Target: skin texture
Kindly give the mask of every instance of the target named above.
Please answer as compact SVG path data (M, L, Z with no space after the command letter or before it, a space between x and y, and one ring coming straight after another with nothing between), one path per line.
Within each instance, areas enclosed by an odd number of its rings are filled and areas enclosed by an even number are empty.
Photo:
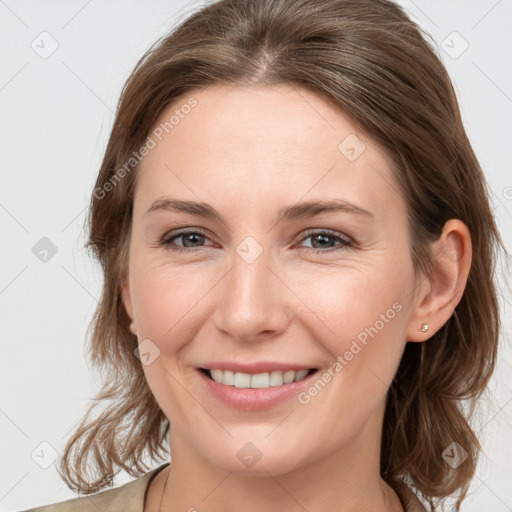
M193 91L164 109L157 126L192 96L199 102L146 156L140 167L135 195L128 273L122 296L140 343L148 338L161 353L143 370L156 399L171 423L172 470L161 471L150 487L144 512L157 512L166 480L162 510L235 511L287 510L402 511L397 495L382 481L379 472L380 441L386 394L407 342L426 342L450 317L464 290L471 261L471 240L465 224L457 220L447 221L440 239L432 244L437 264L431 276L415 276L409 249L406 205L385 153L335 108L309 92L287 86L243 88L218 85ZM265 360L303 364L325 373L366 327L375 326L383 314L389 320L307 405L294 397L264 411L242 411L228 407L209 394L195 368L211 360L250 362ZM342 199L370 212L371 216L339 211L306 218L278 221L278 210L301 201L327 200ZM222 214L224 221L164 209L145 214L155 200L165 196L208 203ZM366 149L352 162L337 147L350 134L355 134ZM264 251L250 264L236 252L237 246L250 235ZM172 244L190 252L179 253L157 243L184 228L201 229L206 236L175 238ZM236 453L249 441L261 452L261 459L250 468L242 464ZM327 242L305 231L332 230ZM386 312L398 303L401 307L391 320ZM424 322L429 323L429 332L420 332ZM348 247L335 236L351 240Z

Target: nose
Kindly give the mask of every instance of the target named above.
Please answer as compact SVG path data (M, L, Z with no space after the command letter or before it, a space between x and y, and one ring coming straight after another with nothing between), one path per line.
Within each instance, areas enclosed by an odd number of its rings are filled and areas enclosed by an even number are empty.
M275 267L267 256L268 252L264 252L254 261L249 263L237 254L234 254L233 264L225 279L215 317L215 324L218 329L238 341L248 342L255 341L276 337L285 331L293 315L289 301L291 293L286 286L286 280Z

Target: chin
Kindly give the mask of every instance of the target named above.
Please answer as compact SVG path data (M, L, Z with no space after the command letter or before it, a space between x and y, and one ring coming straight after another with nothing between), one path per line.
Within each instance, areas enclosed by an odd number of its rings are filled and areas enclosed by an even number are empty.
M234 438L229 446L218 445L218 450L211 454L211 445L207 447L209 453L204 453L212 465L224 471L242 475L258 476L281 475L289 473L301 467L304 463L304 446L295 447L282 442L272 443L267 439L260 442L256 440L252 443L246 436L243 441L236 441Z

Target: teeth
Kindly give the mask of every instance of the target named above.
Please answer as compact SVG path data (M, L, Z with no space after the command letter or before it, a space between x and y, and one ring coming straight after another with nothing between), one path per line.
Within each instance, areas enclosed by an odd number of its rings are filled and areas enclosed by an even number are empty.
M249 374L241 372L225 371L217 369L208 370L212 379L219 383L240 388L265 388L278 386L299 381L308 376L309 370L291 371L281 372L283 371L274 371L265 373L253 374Z

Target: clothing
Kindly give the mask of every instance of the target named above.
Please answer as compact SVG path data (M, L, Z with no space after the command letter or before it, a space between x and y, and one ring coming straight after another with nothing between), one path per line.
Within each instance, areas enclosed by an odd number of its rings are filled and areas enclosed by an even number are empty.
M399 497L405 512L427 512L427 510L410 488L405 484L401 484L399 488L395 490Z
M94 494L77 498L28 510L21 512L97 512L101 511L110 512L143 512L146 494L150 484L154 477L161 471L167 467L170 463L166 463L158 467L138 478L121 486Z
M154 477L161 471L167 467L170 463L166 463L138 478L124 485L92 495L86 496L23 511L21 512L96 512L100 511L117 512L143 512L146 494L150 484ZM411 490L405 484L397 491L406 512L426 512L426 510Z

